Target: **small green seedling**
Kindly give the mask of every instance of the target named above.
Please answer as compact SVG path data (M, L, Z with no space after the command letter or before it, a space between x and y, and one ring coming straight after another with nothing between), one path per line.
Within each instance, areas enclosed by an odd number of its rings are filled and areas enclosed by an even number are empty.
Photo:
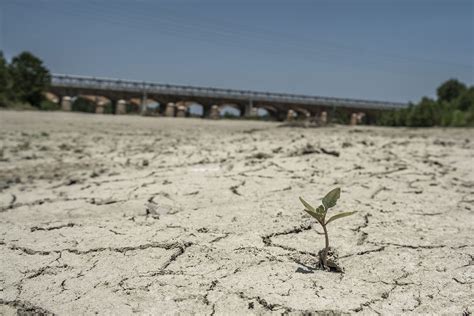
M327 259L329 248L329 241L327 229L327 225L333 221L337 219L352 215L352 214L356 213L355 211L351 212L345 212L337 214L331 217L326 222L326 215L328 210L336 205L336 203L340 196L340 187L332 190L322 199L322 203L319 207L315 208L308 203L301 197L299 198L305 208L304 210L310 215L315 218L322 227L324 232L325 238L325 247L321 258L322 264L324 269L329 269Z

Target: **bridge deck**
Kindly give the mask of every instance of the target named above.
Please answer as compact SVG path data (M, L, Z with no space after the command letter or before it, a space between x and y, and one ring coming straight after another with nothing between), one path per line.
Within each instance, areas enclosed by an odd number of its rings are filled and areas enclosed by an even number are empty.
M74 75L52 74L52 86L59 88L100 90L107 91L137 93L146 93L152 95L172 95L176 96L231 100L248 102L251 101L255 104L261 102L268 104L275 103L293 105L341 107L367 109L396 109L408 107L408 104L404 103L341 98L314 96L284 93L264 92L246 90L228 89L205 87L167 84L106 78L100 78Z

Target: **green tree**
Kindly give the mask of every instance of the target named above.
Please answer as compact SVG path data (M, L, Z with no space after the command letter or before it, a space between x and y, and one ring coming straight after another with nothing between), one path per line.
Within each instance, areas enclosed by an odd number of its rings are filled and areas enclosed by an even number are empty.
M431 99L424 97L418 105L411 107L409 112L406 118L406 125L414 127L428 127L440 124L441 111L439 106L436 102Z
M450 79L442 84L437 88L437 92L438 100L442 101L446 101L449 102L454 100L460 96L466 89L466 85L456 79Z
M395 119L396 111L388 111L379 113L378 112L376 124L378 125L385 126L396 126L395 123Z
M3 55L3 52L0 51L0 106L6 106L7 102L7 101L10 96L11 81L9 73L8 66L7 62Z
M407 117L410 110L408 110L411 108L415 107L414 106L411 102L408 109L401 109L396 112L395 119L395 125L398 126L406 126L407 124Z
M72 104L72 111L85 112L90 113L94 113L95 111L95 103L87 99L81 97L77 97Z
M455 79L450 79L437 88L438 100L433 100L425 97L417 104L410 104L408 108L395 111L388 111L377 116L377 124L389 126L408 126L419 127L442 126L474 126L474 86L468 87L463 83Z
M452 114L451 126L457 127L466 126L467 121L466 118L466 113L459 110L454 110Z
M47 68L43 66L43 62L38 58L29 52L23 52L15 57L14 57L9 67L11 76L13 83L12 91L19 100L30 103L32 105L39 107L43 97L43 93L49 86L51 82L51 76Z
M462 92L462 93L456 101L456 108L462 111L467 111L470 109L474 110L474 86L473 86Z

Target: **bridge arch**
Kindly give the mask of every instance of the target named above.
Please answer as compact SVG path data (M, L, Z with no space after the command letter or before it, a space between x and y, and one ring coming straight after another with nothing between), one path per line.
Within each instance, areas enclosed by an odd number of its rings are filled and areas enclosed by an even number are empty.
M58 104L60 103L60 98L56 94L49 92L44 92L43 95L46 100L53 103Z
M220 116L223 117L235 118L240 117L244 114L244 110L239 104L231 103L224 103L220 105L219 104L219 108Z
M296 113L297 119L301 120L308 119L311 117L311 114L309 110L302 108L297 107L293 107L292 110Z
M88 95L82 94L77 96L76 96L71 99L72 103L71 107L73 112L74 111L91 113L110 114L114 113L112 104L111 100L105 97L97 95Z
M181 117L201 117L205 110L203 105L197 102L193 101L179 101L175 102L168 102L163 113L166 116L174 117L172 116Z
M190 102L186 102L187 110L189 118L190 117L203 117L205 114L206 110L204 105L198 102L192 101L188 101Z
M127 102L126 109L126 113L137 113L135 114L141 113L143 100L141 98L135 97L137 98L130 98ZM162 106L161 103L156 100L152 98L146 98L144 101L147 111L154 112L158 113L161 109Z
M276 120L278 120L280 111L282 110L277 109L275 106L262 104L264 105L256 104L258 105L254 105L255 110L256 110L254 115L258 116L259 117L267 117Z

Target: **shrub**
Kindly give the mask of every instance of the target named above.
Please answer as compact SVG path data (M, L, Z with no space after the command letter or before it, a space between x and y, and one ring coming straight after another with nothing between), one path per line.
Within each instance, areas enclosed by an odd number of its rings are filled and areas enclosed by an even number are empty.
M48 111L52 111L59 110L60 109L60 105L56 103L52 102L48 100L42 100L39 107L42 110Z
M95 113L95 103L86 99L82 98L76 98L72 104L72 111L84 112L91 113Z

